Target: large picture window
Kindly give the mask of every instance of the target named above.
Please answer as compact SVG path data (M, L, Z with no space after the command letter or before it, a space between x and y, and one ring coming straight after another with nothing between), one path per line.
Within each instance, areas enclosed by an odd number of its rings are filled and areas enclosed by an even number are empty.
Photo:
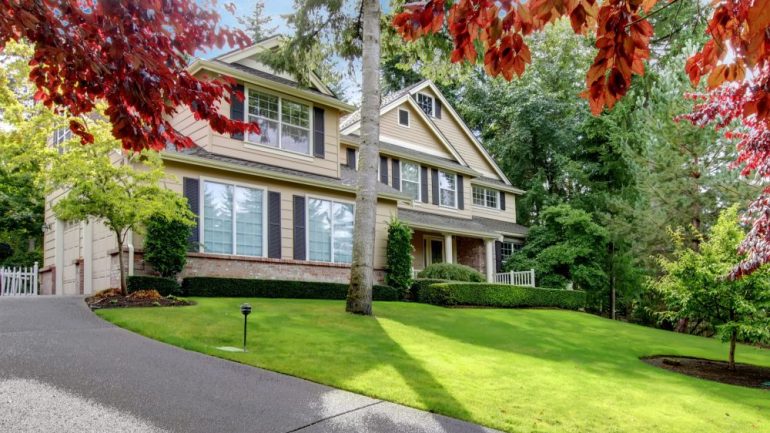
M352 249L354 210L353 204L336 202L329 200L310 198L308 202L308 232L309 260L342 263L352 263Z
M457 181L456 174L439 171L438 177L439 179L439 187L440 205L447 207L457 207Z
M420 183L420 166L416 163L401 161L401 190L405 193L411 196L414 200L419 201L421 192Z
M473 205L480 206L495 209L499 209L499 192L496 190L477 186L473 186L472 190L473 200Z
M248 89L247 91L248 121L259 124L261 130L260 134L249 133L248 141L254 143L309 155L311 138L310 127L310 107L304 104Z
M203 247L206 252L255 256L264 256L264 190L217 182L205 181L203 199Z

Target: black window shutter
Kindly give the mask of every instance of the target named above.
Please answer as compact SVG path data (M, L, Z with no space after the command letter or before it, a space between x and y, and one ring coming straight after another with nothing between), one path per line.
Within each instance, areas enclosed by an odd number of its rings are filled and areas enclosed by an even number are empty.
M457 205L460 210L464 209L464 183L463 176L459 175L457 175Z
M499 195L500 209L503 210L507 209L506 208L505 192L501 191L500 190Z
M199 179L183 177L183 194L185 198L187 198L189 208L195 216L195 222L193 227L191 227L191 234L189 238L189 242L188 249L191 251L199 251L200 236L199 227L200 204L199 193L200 195L199 184Z
M421 197L423 203L429 203L428 184L428 167L421 166Z
M384 156L380 156L380 179L381 183L388 184L388 170L387 157Z
M436 119L441 119L442 109L442 105L439 99L437 97L435 100L434 98L435 104L435 112L434 114Z
M313 153L315 157L324 158L325 154L325 134L324 109L318 107L314 107L314 116L313 123L314 127L313 142Z
M400 176L400 161L397 159L392 159L392 187L397 190L400 190L401 185Z
M439 197L439 177L437 169L431 169L432 173L432 193L433 199L432 201L434 205L439 205L440 202Z
M356 150L352 148L347 148L346 151L347 166L352 169L356 170L357 168L356 154Z
M271 191L268 194L268 258L281 258L282 254L281 241L281 192Z
M503 268L502 253L502 242L500 241L495 241L495 252L496 268L496 272L498 273L503 272Z
M306 234L305 227L305 198L302 196L295 196L293 198L293 222L294 226L293 237L293 241L294 259L299 260L306 260L306 249L305 238Z
M237 120L244 121L244 111L245 89L243 85L235 85L233 91L231 94L230 109L230 118L233 120ZM244 140L244 134L241 132L237 133L234 133L230 136L234 139L239 140ZM236 91L240 93L243 96L244 100L239 99L237 95Z

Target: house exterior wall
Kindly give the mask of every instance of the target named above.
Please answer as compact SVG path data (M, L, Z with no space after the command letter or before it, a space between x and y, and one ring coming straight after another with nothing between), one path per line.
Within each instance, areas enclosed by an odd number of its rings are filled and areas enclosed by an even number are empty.
M432 155L450 159L454 159L453 155L443 144L438 141L439 139L424 120L416 112L412 106L405 103L395 108L380 116L380 134L381 140L386 142L397 141L391 144L402 145L409 144L412 149L421 151ZM409 111L410 127L401 126L398 122L399 109ZM392 138L396 140L388 140Z
M458 263L464 265L469 266L477 270L483 274L486 272L486 254L484 241L482 239L457 236L455 241L456 243L456 254Z

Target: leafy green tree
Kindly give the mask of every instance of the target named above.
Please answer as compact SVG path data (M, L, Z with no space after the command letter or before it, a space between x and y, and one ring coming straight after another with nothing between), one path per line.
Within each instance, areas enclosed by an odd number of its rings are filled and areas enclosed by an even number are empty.
M722 212L706 238L695 230L695 235L701 238L698 250L691 248L681 230L671 232L675 250L673 259L658 257L664 273L656 283L656 287L663 295L669 310L662 313L661 318L670 320L685 319L713 327L718 337L730 344L728 360L731 369L735 368L736 342L770 342L770 284L766 267L738 280L728 279L728 274L744 258L737 250L746 234L739 224L737 205Z
M574 288L587 291L589 306L599 310L606 295L608 277L605 267L609 234L605 228L596 223L591 214L565 204L545 208L542 212L540 224L531 227L526 244L520 252L514 255L504 264L507 270L535 269L538 286L553 288L567 288L571 282Z
M277 26L273 25L272 17L265 15L264 9L265 5L263 0L257 0L251 13L244 17L238 17L237 19L240 24L245 27L245 31L255 43L275 34L278 28Z
M160 157L156 152L128 153L120 150L119 142L113 138L108 125L103 122L87 120L86 126L96 139L94 144L85 146L73 142L60 157L53 159L50 169L48 189L49 193L63 192L62 196L52 207L57 217L64 221L86 221L90 219L101 221L115 235L118 250L121 292L126 293L125 268L123 262L123 248L129 231L139 231L151 216L161 216L167 219L191 222L192 216L183 197L163 186L164 173Z
M169 219L164 215L152 215L146 223L146 235L144 241L144 258L163 278L173 278L182 271L186 263L187 253L189 249L189 239L191 232L190 221L178 218Z
M413 259L412 232L411 228L400 220L394 218L390 221L388 229L388 237L386 251L387 267L387 271L385 279L386 284L392 287L408 290L411 286L413 275Z

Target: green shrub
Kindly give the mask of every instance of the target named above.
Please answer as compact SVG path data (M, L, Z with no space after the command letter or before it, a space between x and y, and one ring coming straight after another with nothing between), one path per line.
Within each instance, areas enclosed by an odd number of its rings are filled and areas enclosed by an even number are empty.
M387 272L385 278L385 282L390 286L405 290L410 287L412 280L413 251L412 240L412 230L404 223L396 219L392 219L389 224L387 246L386 250L387 266Z
M182 292L184 296L210 297L253 297L276 298L326 299L344 300L347 296L349 284L337 283L281 280L248 279L207 277L190 277L184 279L182 285ZM373 299L380 301L399 301L404 299L406 290L386 286L374 285L373 290Z
M157 290L162 296L175 295L179 295L181 292L181 287L175 280L166 278L149 276L129 276L126 281L128 294L130 293L142 290Z
M585 307L586 299L586 293L582 291L538 288L485 283L480 284L468 283L440 283L423 287L419 295L418 302L444 306L465 305L471 306L512 307L551 307L567 309L580 309Z
M419 278L469 282L486 282L485 276L476 270L468 266L458 264L446 263L437 263L428 266L418 274Z
M420 302L425 302L421 300L421 294L425 288L429 286L435 284L452 282L448 280L436 279L428 279L418 278L413 280L409 293L407 297L408 299Z
M144 243L144 258L162 277L173 278L185 267L191 227L183 221L175 220L170 220L162 216L158 215L150 218L146 225L146 235Z

